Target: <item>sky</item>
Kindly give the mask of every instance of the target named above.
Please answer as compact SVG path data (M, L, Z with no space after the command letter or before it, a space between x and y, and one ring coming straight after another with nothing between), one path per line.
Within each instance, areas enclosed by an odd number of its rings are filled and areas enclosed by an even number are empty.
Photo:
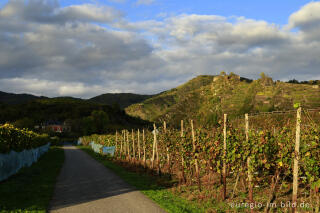
M294 79L303 80L320 79L320 1L288 0L277 1L229 0L174 0L68 0L6 0L0 2L0 91L19 93L27 93L51 97L62 96L70 96L88 98L104 93L113 93L128 92L144 94L154 94L177 86L199 75L215 75L223 71L228 73L233 72L247 78L257 79L262 72L277 80L285 80Z

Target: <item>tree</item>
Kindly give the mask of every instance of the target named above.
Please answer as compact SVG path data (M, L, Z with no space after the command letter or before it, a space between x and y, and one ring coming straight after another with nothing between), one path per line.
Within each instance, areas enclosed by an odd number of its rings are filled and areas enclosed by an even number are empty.
M291 79L293 80L289 80L288 83L299 84L299 81L295 79Z
M96 128L97 133L102 133L106 132L107 125L108 125L110 120L108 114L105 112L101 110L94 110L91 114L92 119L93 117L94 124Z
M225 76L226 74L226 72L222 71L220 73L221 76Z
M23 118L18 120L14 122L14 126L16 126L18 128L24 128L33 129L35 125L35 123L33 119L26 117Z
M90 135L96 132L96 128L95 123L92 116L88 116L83 118L81 124L82 122L82 131L84 135Z

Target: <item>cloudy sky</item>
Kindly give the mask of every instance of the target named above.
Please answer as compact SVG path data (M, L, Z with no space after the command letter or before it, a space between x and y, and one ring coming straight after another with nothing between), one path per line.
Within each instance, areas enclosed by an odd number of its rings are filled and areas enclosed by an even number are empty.
M275 79L286 80L295 78L301 80L320 79L320 2L299 0L244 0L240 1L234 0L107 0L75 0L71 1L55 0L1 0L0 5L0 90L5 92L28 93L52 97L57 96L70 96L86 98L109 92L130 92L146 94L153 94L176 86L198 75L205 74L217 74L223 71L236 73L242 76L256 79L262 71Z

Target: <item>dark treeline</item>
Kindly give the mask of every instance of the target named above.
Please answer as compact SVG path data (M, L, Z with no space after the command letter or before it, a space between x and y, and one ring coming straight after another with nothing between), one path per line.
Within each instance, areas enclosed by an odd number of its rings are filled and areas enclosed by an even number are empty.
M303 84L316 85L320 85L320 80L313 80L305 81L301 81L294 79L287 81L287 83L299 84Z
M42 130L41 127L50 124L60 124L67 125L72 130L68 134L73 136L86 135L96 133L101 134L115 131L117 129L121 129L125 127L136 127L147 124L144 121L128 116L116 103L111 106L89 102L77 99L65 98L57 98L51 99L35 100L20 104L13 105L0 103L0 123L11 123L20 128L26 128L36 130L35 127L38 126L39 130L37 131L49 131L47 130Z

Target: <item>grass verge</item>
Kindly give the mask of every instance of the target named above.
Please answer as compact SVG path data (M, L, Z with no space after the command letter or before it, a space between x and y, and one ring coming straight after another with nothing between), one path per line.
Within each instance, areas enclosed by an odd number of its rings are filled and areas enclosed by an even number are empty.
M103 156L92 151L89 147L83 146L79 146L80 150L81 149L108 168L114 172L124 180L131 185L136 187L140 191L160 205L164 209L168 212L206 212L208 209L208 205L202 203L201 205L196 202L192 202L182 198L175 194L165 187L161 186L157 184L158 178L151 176L128 171L122 167L114 163L110 160Z
M64 152L61 148L55 147L51 147L48 152L41 157L38 162L29 167L22 168L19 172L8 179L0 183L0 212L46 212L51 198L52 197L57 177L64 161Z

